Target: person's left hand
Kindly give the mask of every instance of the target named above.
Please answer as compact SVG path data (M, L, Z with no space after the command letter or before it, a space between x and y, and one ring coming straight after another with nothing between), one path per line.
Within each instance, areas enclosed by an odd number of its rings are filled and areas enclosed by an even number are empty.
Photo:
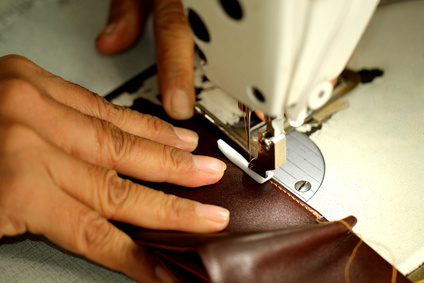
M191 118L194 112L195 93L193 83L194 78L193 71L193 63L194 45L182 5L180 0L112 0L107 24L96 40L96 46L99 52L106 54L112 54L126 50L136 42L142 33L151 10L153 11L154 28L159 85L163 106L168 115L174 119L181 120Z
M151 182L166 182L188 187L202 186L215 183L223 176L226 166L222 161L211 157L191 154L197 145L198 137L196 133L186 129L175 127L155 117L111 104L101 97L80 86L68 82L44 70L29 60L20 56L10 55L0 58L0 236L14 236L28 232L43 235L55 243L112 269L120 271L141 282L158 282L162 279L168 279L164 270L144 248L138 245L126 234L110 223L108 219L123 222L150 229L205 233L218 232L228 225L229 213L226 209L165 194L121 177L116 173Z

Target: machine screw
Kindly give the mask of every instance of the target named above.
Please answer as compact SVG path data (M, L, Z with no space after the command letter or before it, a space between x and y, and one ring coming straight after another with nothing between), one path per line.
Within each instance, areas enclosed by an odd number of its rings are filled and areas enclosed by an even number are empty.
M294 186L297 191L302 192L306 192L310 190L312 186L310 185L312 184L307 181L303 180L296 182Z

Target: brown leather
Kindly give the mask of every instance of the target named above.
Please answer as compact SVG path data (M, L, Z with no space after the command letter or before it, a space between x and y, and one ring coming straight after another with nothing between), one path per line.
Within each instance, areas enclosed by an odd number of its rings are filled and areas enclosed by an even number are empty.
M256 182L223 156L217 146L218 138L225 138L220 131L216 130L213 125L207 122L203 117L196 115L193 119L186 121L169 121L179 126L192 129L199 134L199 146L193 153L216 157L227 163L227 169L223 178L216 184L199 188L190 188L180 187L168 184L161 184L143 183L149 186L168 193L203 202L223 206L231 211L231 219L226 232L244 232L267 231L309 225L316 225L316 216L300 205L297 200L287 196L286 192L279 189L269 182L261 185ZM145 113L154 113L161 118L168 119L161 108L143 100L136 100L132 108Z
M218 234L191 234L172 232L150 231L132 227L124 228L136 242L149 248L180 282L349 282L410 282L354 234L349 229L357 222L353 216L340 222L318 223L325 220L318 213L271 182L260 185L254 181L222 156L217 147L216 142L218 138L223 138L220 132L215 130L212 125L204 121L202 117L196 117L188 121L172 123L195 130L200 136L199 146L195 153L217 157L226 162L228 167L223 179L216 184L196 189L180 187L168 184L142 183L159 190L205 203L215 204L228 208L232 214L228 229ZM160 108L142 100L137 100L133 107L141 112L155 114L163 118L167 118Z

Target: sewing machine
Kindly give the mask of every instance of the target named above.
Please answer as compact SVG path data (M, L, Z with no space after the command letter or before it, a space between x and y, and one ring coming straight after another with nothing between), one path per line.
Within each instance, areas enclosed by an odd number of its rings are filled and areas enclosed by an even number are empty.
M421 228L424 218L422 211L423 192L422 187L423 134L422 127L423 84L420 76L424 71L422 52L424 41L422 35L424 1L405 1L379 7L348 66L355 70L380 66L385 72L383 77L370 84L355 88L345 99L348 107L338 112L310 137L317 144L325 157L326 177L319 192L307 202L332 221L352 214L359 218L355 230L376 250L405 274L409 274L423 264L424 248L422 242L424 232ZM31 11L24 13L6 13L19 20L13 25L8 21L0 23L2 34L2 51L6 53L18 53L37 60L40 65L54 73L102 94L107 94L154 63L154 44L152 26L134 49L115 57L105 57L97 54L93 46L93 39L104 25L109 3L103 0L83 1L62 1L50 0L38 5L20 5ZM95 277L104 282L133 282L123 275L107 270L78 257L74 257L44 240L26 235L10 243L0 243L0 265L5 272L0 272L0 281L57 281L59 274L62 281L78 280L89 283ZM285 128L288 160L282 167L287 166L294 145L289 143L292 133ZM198 43L209 62L213 62L207 49ZM234 106L238 111L237 100L247 102L240 99L233 99L234 103L225 103L226 107ZM128 94L128 104L136 98L139 92ZM215 23L205 22L207 13L199 14L210 29ZM344 87L345 81L340 87L336 87L330 100ZM146 89L158 82L152 79L145 83ZM46 44L33 44L29 47L21 42L41 42ZM220 68L232 68L232 59ZM47 22L56 22L47 33ZM203 97L203 105L210 109L207 99ZM220 1L211 1L217 10ZM216 37L209 29L212 44ZM15 5L25 1L8 0ZM245 148L245 135L239 135ZM244 47L240 43L236 55ZM268 1L258 0L262 5ZM218 94L216 88L211 94ZM251 44L260 42L253 39Z
M341 73L367 25L378 3L378 0L341 1L337 0L313 1L261 1L253 0L235 1L184 0L183 3L200 59L200 65L208 79L225 92L235 98L244 114L246 137L240 138L212 113L198 105L197 110L205 115L216 124L234 141L247 152L248 168L243 168L250 176L249 168L261 176L257 179L263 181L272 177L272 171L286 163L286 133L289 128L301 126L311 113L325 105L332 96L334 79ZM251 124L252 109L265 113L262 123ZM226 153L230 158L236 153Z

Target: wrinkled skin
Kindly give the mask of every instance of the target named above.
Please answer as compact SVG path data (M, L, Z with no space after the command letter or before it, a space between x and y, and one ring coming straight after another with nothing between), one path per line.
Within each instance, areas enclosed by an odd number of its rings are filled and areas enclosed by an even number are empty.
M97 95L49 73L25 58L14 55L0 57L0 237L13 236L27 232L44 235L50 240L71 251L82 255L105 266L122 272L137 280L144 282L171 281L167 274L143 248L137 245L125 234L106 220L111 219L151 229L174 230L193 232L215 232L227 227L229 215L228 210L215 206L202 204L162 193L119 177L117 173L152 182L167 182L190 187L200 186L215 183L223 176L225 164L211 157L191 155L191 151L196 147L198 138L194 132L173 126L157 118L113 105Z
M49 73L25 58L14 55L0 57L0 237L13 236L27 232L41 234L61 246L112 269L120 271L137 280L144 282L173 282L171 278L142 247L138 246L125 234L109 223L108 219L120 221L151 229L184 231L202 233L220 231L228 225L229 213L226 209L210 205L206 205L162 193L120 178L117 173L152 182L167 182L190 187L195 187L215 183L224 175L225 163L210 157L193 155L189 153L197 147L198 136L194 132L173 126L155 117L112 105L99 96ZM148 15L153 13L159 83L164 107L169 116L175 119L186 119L192 117L195 98L193 84L193 43L180 0L113 0L111 4L107 25L96 40L96 46L100 53L109 54L118 53L132 46L142 34Z

